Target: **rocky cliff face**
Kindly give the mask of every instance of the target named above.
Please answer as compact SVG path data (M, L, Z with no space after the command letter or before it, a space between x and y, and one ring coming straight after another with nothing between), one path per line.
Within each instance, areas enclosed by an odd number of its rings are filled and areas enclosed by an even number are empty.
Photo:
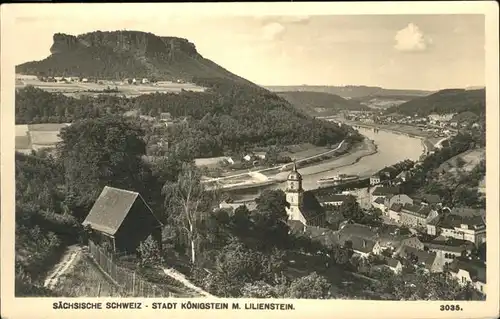
M53 44L50 50L52 54L44 60L27 62L16 66L16 72L21 74L53 76L78 76L96 79L153 78L157 80L183 80L189 82L204 81L201 79L224 79L246 84L255 85L232 73L213 62L203 57L198 53L194 44L185 39L176 37L160 37L151 33L136 31L119 31L107 32L97 31L76 36L58 33L53 36Z
M150 33L134 31L125 31L105 32L97 31L76 36L58 33L53 36L53 44L50 50L52 54L68 52L87 47L105 47L113 49L113 51L125 53L125 52L148 56L161 54L170 55L176 52L181 52L189 56L194 57L198 55L194 44L183 38L171 37L160 37Z

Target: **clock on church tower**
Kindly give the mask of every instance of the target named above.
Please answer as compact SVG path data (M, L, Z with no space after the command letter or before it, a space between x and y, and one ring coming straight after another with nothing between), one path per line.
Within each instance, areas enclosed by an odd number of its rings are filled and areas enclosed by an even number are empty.
M303 193L302 182L302 178L301 174L297 170L296 164L294 160L292 172L288 175L287 182L286 196L287 202L290 204L292 211L294 206L298 208L301 206L302 202Z

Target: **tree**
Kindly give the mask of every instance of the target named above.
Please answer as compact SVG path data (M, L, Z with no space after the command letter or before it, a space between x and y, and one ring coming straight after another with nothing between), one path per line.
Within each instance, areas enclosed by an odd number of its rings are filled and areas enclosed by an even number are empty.
M140 258L140 266L154 266L161 265L164 261L162 253L158 243L154 240L152 236L148 236L145 241L141 242L137 250Z
M329 298L331 286L325 277L318 275L315 271L309 275L294 280L290 285L286 293L286 297L290 298L305 299L325 299Z
M172 220L182 229L186 232L190 245L190 251L191 261L193 265L196 261L196 242L199 234L198 229L201 223L207 216L210 210L211 203L214 198L212 193L206 191L204 187L200 182L200 176L198 170L191 164L184 164L176 182L167 182L162 189L165 196L165 206L167 213Z
M360 222L364 218L364 214L357 201L355 197L351 195L348 195L346 199L340 206L339 209L340 213L348 220L352 221L356 223Z
M65 182L68 196L75 198L77 207L88 207L96 198L104 186L111 186L131 190L142 191L140 186L144 184L145 167L141 158L145 153L145 144L142 139L142 131L133 123L121 117L106 117L102 118L78 121L70 126L62 129L60 135L62 140L58 145L59 158L63 164L65 176Z

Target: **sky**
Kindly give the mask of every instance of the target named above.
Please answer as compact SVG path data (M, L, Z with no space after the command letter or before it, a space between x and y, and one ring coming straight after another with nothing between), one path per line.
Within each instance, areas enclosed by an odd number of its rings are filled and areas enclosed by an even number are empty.
M451 15L288 15L244 14L240 12L238 16L226 14L195 16L173 11L159 10L151 5L142 7L140 13L111 10L94 10L85 14L74 7L47 8L43 10L17 10L15 23L16 41L16 63L42 59L49 56L53 33L79 34L94 31L133 30L150 32L160 36L174 36L186 38L195 44L200 54L234 73L260 85L365 85L389 88L423 89L430 90L485 85L485 37L484 16L459 14Z

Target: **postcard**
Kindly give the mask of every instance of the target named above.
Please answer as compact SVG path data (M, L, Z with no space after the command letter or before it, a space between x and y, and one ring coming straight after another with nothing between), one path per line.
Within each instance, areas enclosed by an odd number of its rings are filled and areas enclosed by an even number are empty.
M498 6L493 2L434 2L256 3L142 3L6 4L1 9L1 318L53 318L219 317L302 318L495 318L499 316L498 85Z

